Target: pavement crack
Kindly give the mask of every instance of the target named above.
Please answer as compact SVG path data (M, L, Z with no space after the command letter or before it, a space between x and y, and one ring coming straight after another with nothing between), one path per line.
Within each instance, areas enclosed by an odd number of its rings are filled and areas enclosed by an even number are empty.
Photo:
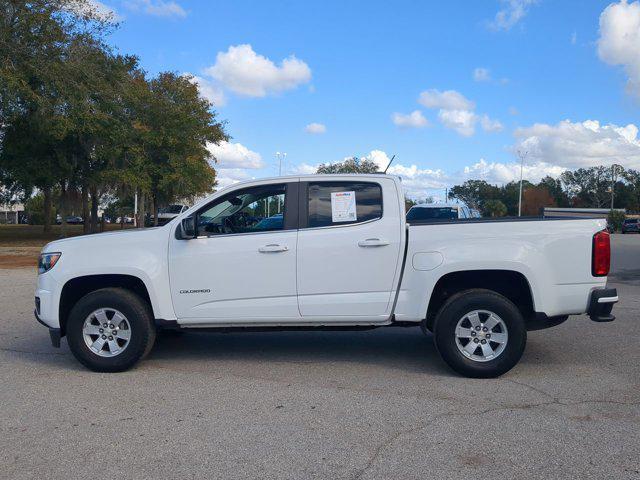
M481 411L466 412L462 413L457 411L444 412L435 416L429 421L413 428L397 431L390 436L376 447L363 468L358 471L352 478L352 480L360 480L370 470L379 458L383 455L384 451L400 438L405 435L416 433L430 426L442 418L474 416L490 413L503 411L524 410L554 405L565 407L570 407L583 404L611 404L627 406L638 406L640 403L634 402L624 402L613 400L587 400L571 402L560 400L545 392L529 385L511 380L510 381L529 388L549 397L549 401L540 402L517 405L503 405L486 409Z
M536 392L541 394L553 400L558 401L558 398L551 394L541 389L528 384L523 382L518 381L511 379L504 379L505 381L518 385L522 386Z

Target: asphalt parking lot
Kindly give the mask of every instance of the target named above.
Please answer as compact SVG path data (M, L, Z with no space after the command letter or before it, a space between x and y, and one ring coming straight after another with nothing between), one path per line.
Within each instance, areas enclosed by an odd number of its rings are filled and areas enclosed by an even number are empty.
M602 325L578 316L555 328L530 333L526 352L518 367L497 380L470 380L455 375L440 361L431 340L415 329L388 328L365 332L316 332L220 334L212 333L161 337L149 358L132 371L119 374L96 374L83 369L70 354L65 341L60 349L51 348L47 331L32 319L34 274L32 269L0 270L0 478L108 478L247 478L328 479L407 478L533 478L628 479L640 477L640 235L615 235L611 284L618 288L621 300L615 309L617 321Z

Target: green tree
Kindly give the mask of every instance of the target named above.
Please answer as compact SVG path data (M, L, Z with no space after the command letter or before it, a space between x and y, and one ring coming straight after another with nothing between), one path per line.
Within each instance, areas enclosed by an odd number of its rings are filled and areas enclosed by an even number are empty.
M549 193L554 199L557 206L566 208L570 206L570 201L568 196L565 190L564 191L562 180L559 178L555 179L550 176L546 176L542 178L538 184L538 186L542 186L546 188Z
M449 199L457 199L463 202L471 208L482 211L484 203L490 200L499 198L500 194L500 188L490 184L483 180L467 180L461 185L457 185L451 188L448 195Z
M567 170L561 175L561 179L564 185L566 185L569 194L573 199L573 206L579 206L597 208L607 207L608 199L610 202L611 171L611 167L598 166L587 168L581 168L571 171Z
M51 191L59 181L64 193L69 184L68 175L72 170L67 156L63 154L61 145L67 145L65 137L69 127L69 120L66 114L66 95L71 92L70 69L65 67L69 64L69 48L72 41L81 36L97 37L108 28L109 19L97 14L95 4L87 0L35 0L27 2L11 0L0 0L0 141L0 175L10 179L28 193L35 186L44 193L45 231L50 230ZM30 145L24 145L25 139Z
M206 143L217 143L228 138L223 123L217 121L210 102L199 96L197 88L188 77L166 72L148 82L138 77L136 88L137 95L133 100L133 125L136 133L124 173L126 178L137 177L135 184L148 192L151 197L153 214L156 225L159 206L186 197L192 197L211 191L215 185L215 171L209 162L210 156Z
M496 198L502 201L507 208L507 215L517 216L518 212L518 207L520 187L520 182L512 181L499 188ZM534 185L532 183L525 179L522 186L523 192L522 201L524 209L524 200L526 191Z
M638 212L640 209L640 171L633 169L628 169L624 172L623 176L627 183L629 188L634 199L629 206L625 207L630 210Z
M334 174L347 173L345 174L357 173L362 174L377 173L379 170L376 164L372 161L365 158L353 157L346 159L342 162L323 164L319 166L316 173L319 174Z
M494 199L490 199L484 202L483 209L483 215L491 217L501 217L507 215L507 208L501 200Z

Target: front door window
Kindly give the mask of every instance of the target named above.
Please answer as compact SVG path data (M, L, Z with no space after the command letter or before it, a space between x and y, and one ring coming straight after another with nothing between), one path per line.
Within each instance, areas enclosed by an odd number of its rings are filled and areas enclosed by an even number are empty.
M286 186L281 184L249 188L237 191L223 197L198 215L198 236L212 236L226 234L236 234L284 230Z

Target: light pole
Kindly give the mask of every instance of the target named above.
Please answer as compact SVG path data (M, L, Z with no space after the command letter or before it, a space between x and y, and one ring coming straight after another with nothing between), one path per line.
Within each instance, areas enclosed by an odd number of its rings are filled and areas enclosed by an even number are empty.
M523 167L525 159L528 153L527 151L523 152L519 150L518 150L517 154L520 159L521 166L520 173L519 195L518 208L518 217L522 216L521 215L522 198L523 178Z
M276 157L278 158L279 164L279 176L283 175L282 174L282 163L283 159L286 160L287 153L283 152L276 152Z
M612 167L611 180L611 210L615 209L614 208L614 195L616 179L616 175L617 165L613 163Z

